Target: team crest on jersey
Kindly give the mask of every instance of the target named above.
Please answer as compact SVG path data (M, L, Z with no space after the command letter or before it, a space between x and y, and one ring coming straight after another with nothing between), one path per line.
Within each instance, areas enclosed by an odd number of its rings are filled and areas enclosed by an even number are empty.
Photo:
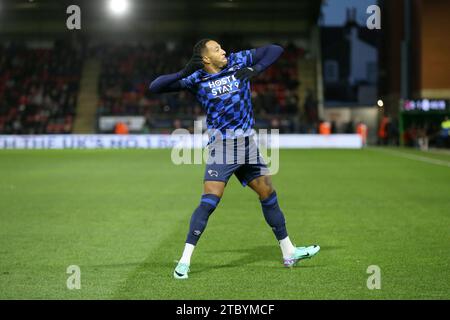
M212 169L208 170L208 174L212 177L218 177L218 172L214 170L210 170Z

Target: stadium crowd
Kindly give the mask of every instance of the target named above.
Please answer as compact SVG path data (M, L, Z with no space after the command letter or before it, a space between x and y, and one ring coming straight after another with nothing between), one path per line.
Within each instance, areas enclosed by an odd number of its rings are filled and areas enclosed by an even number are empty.
M21 44L10 44L6 46L0 46L0 133L7 134L32 134L55 133L68 133L72 131L73 122L76 112L76 102L78 93L83 57L82 50L74 48L62 42L56 42L52 48L46 49L36 49L28 48Z
M449 130L444 128L443 124L439 124L435 122L428 121L426 122L414 122L407 126L403 134L403 137L405 145L406 146L417 148L423 150L427 150L432 147L439 148L450 148L450 137Z

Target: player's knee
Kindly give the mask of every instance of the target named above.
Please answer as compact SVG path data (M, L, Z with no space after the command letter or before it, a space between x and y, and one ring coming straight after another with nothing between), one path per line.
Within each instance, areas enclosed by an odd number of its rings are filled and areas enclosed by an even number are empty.
M275 190L274 190L270 176L264 176L264 187L262 190L263 195L264 199L270 196Z
M222 197L224 191L225 185L223 182L219 182L213 181L215 182L205 182L204 187L204 194L212 194L220 198Z
M265 188L259 192L259 196L260 200L263 200L269 198L275 191L271 186L266 188Z
M206 189L205 187L204 194L211 194L217 196L219 198L221 198L223 195L223 190L219 189Z

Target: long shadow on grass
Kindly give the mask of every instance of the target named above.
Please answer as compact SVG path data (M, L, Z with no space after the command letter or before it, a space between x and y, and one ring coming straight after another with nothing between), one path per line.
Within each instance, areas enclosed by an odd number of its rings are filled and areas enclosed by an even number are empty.
M191 274L201 273L211 269L218 270L216 269L236 268L251 264L254 264L260 262L265 262L265 266L258 266L265 268L273 268L277 269L283 267L279 258L280 254L280 249L272 245L270 246L259 246L250 248L229 250L210 251L206 251L206 253L222 254L227 253L232 253L245 254L238 259L224 265L218 265L205 264L197 265L196 269L191 271ZM322 267L318 265L313 265L313 266L302 263L301 268L311 268ZM342 247L327 247L326 250L332 250L339 249Z

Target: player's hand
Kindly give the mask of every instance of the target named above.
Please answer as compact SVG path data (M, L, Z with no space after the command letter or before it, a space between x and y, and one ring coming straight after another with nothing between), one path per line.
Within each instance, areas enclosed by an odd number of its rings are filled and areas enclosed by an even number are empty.
M240 81L249 79L259 74L259 72L253 67L246 67L241 69L240 69L235 73L235 77Z
M186 65L182 71L183 78L184 77L186 77L190 75L196 71L202 68L203 68L203 60L201 56L199 55L193 55Z

